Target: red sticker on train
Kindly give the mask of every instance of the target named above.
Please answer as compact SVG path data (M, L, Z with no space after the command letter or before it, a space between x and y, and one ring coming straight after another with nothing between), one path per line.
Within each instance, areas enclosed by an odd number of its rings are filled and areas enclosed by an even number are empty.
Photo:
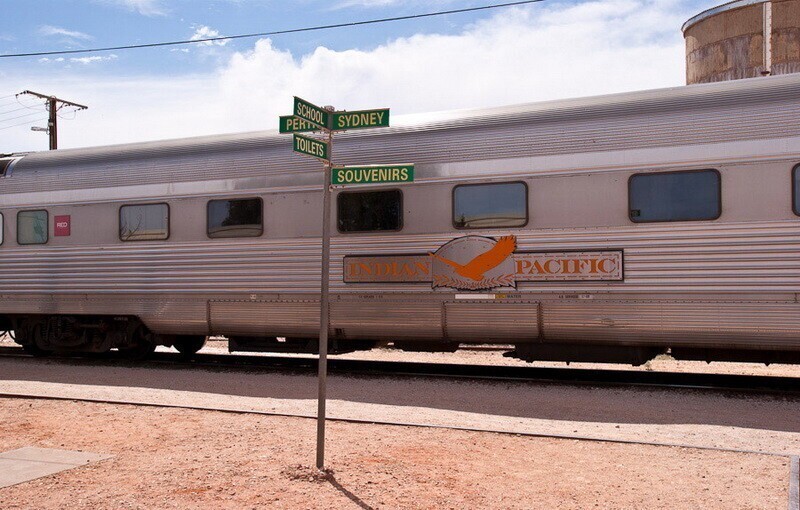
M54 236L71 236L71 215L61 215L59 216L54 216Z

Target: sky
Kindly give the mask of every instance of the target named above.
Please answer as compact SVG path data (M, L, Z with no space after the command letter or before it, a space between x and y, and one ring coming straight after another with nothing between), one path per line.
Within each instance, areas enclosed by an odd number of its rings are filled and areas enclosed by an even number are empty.
M529 5L356 27L168 47L42 57L0 58L0 154L48 149L46 133L30 131L32 126L46 126L44 101L17 92L31 90L89 106L81 112L65 106L59 113L59 149L278 128L278 116L291 114L293 96L342 109L391 108L393 124L416 114L447 110L469 109L684 85L685 81L684 43L680 28L687 19L722 2L718 0L547 0ZM499 0L2 0L5 21L0 29L0 54L80 49L272 31L487 5Z

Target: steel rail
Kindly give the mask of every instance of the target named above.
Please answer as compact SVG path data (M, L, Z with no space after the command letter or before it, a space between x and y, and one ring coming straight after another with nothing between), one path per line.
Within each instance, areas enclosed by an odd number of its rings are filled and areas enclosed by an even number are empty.
M329 370L335 375L448 378L583 385L631 386L769 393L800 394L800 377L785 377L773 376L608 369L532 367L527 366L477 365L464 364L340 359L329 358ZM62 356L48 357L48 361L84 364L132 364L136 366L149 366L235 370L279 370L311 374L317 373L317 358L303 357L214 354L199 353L189 361L174 353L157 352L145 361L131 362L114 352L103 355L94 357ZM11 347L0 347L0 357L30 357L19 348Z

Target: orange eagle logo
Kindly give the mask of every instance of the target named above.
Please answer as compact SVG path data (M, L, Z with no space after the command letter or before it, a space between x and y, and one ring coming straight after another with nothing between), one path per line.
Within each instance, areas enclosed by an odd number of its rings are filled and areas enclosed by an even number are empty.
M497 240L496 244L487 251L478 255L465 264L460 264L439 255L433 252L429 252L430 256L452 267L456 274L475 282L483 281L485 273L495 268L504 262L516 250L517 242L515 236L503 236Z

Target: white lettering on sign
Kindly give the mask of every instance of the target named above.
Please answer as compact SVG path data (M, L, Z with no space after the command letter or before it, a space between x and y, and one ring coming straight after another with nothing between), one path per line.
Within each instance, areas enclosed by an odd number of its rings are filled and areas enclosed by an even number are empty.
M314 127L306 121L296 117L293 117L287 121L287 129L294 131L299 131L309 129Z
M354 128L362 126L372 126L381 125L386 112L384 111L378 111L374 112L359 113L347 114L342 114L337 117L337 128Z
M384 182L387 181L407 181L409 178L408 168L377 168L337 169L337 177L336 182L345 183Z
M323 114L319 110L313 109L307 105L303 103L299 103L297 106L297 114L302 117L310 120L318 124L323 125Z
M315 142L315 141L304 138L297 138L297 149L305 153L321 158L325 158L325 145L319 142Z
M54 217L54 236L71 236L71 215L58 215Z

